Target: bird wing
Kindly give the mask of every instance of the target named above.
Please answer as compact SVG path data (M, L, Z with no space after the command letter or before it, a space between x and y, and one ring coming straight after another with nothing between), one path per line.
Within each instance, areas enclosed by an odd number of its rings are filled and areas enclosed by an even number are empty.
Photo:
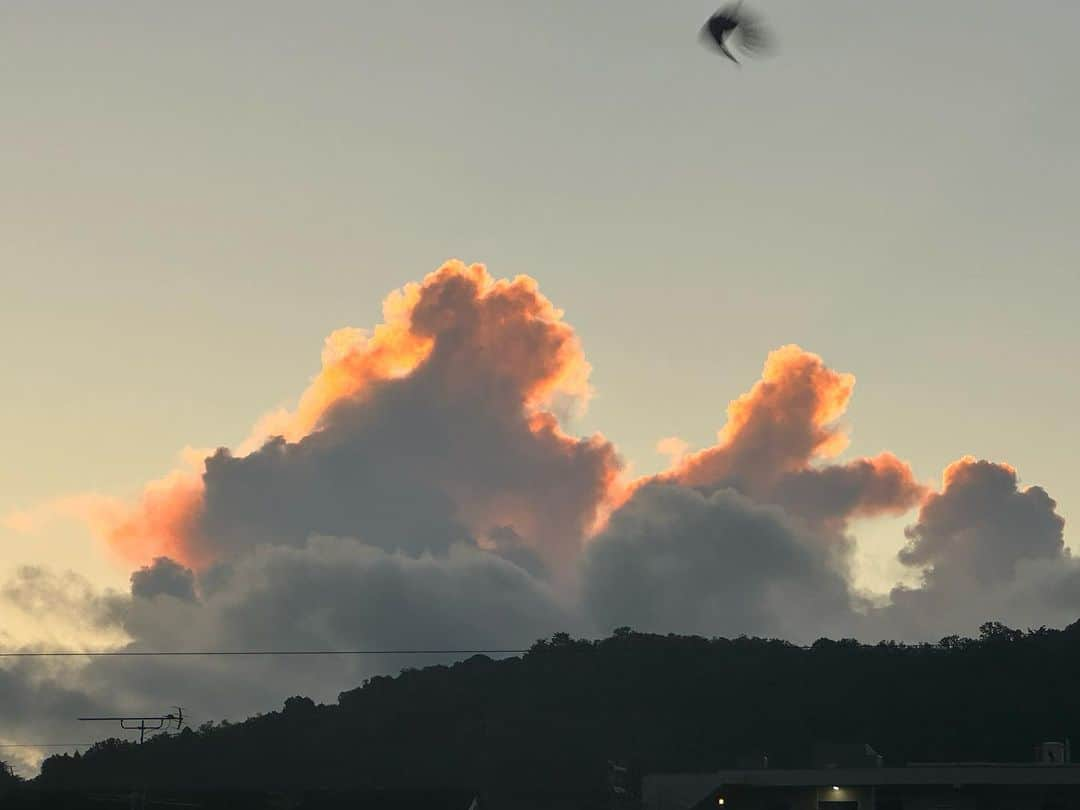
M740 49L748 53L759 53L768 51L771 46L771 39L767 30L756 16L744 11L741 14L733 34Z
M706 22L706 28L714 39L719 43L737 27L738 23L736 18L722 12L717 12Z
M726 39L731 30L730 28L725 28L720 25L713 25L715 17L709 20L702 28L700 34L701 38L707 43L715 47L729 59L737 64L739 62L727 47L726 43Z

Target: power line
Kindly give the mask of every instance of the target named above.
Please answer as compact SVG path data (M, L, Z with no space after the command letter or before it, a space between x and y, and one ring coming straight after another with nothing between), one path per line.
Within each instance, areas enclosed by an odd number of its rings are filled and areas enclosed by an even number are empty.
M193 656L350 656L373 655L428 655L525 654L529 649L378 649L356 650L204 650L182 651L148 651L128 650L86 651L40 651L0 652L0 658L65 657L170 657Z
M88 747L96 744L92 742L75 742L73 743L18 743L0 744L0 748L54 748L77 747Z

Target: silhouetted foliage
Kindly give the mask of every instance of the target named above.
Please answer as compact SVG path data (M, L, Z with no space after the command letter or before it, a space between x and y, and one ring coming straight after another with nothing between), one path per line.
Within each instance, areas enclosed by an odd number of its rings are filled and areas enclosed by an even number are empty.
M978 640L950 636L933 645L822 639L805 649L779 640L642 634L620 627L611 638L587 642L562 633L536 643L524 656L497 661L479 655L453 665L406 670L396 677L376 677L340 695L337 705L317 705L306 697L289 697L283 709L234 724L205 725L140 745L114 740L98 743L79 759L66 755L48 758L37 784L62 789L125 785L137 773L147 784L171 789L190 785L285 789L309 786L341 788L481 788L498 791L603 791L608 760L629 764L634 772L704 770L733 765L746 752L767 752L771 766L804 765L815 742L869 742L892 764L934 760L1029 760L1035 743L1080 733L1080 622L1064 630L1016 631L998 623L984 624Z
M314 713L316 706L315 702L309 697L301 696L295 696L287 699L284 703L284 713L290 717L305 716L309 716Z
M10 766L7 762L0 761L0 796L2 796L19 784L20 780L14 775Z

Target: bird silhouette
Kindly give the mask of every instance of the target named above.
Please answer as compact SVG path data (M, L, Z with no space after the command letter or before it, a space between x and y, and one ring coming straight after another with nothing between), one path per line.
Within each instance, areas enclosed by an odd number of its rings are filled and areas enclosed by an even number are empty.
M749 54L753 54L767 50L769 43L768 34L755 15L742 8L742 0L720 9L710 17L701 30L701 36L707 42L713 44L728 58L736 64L740 63L728 46L729 40L733 41L739 51Z

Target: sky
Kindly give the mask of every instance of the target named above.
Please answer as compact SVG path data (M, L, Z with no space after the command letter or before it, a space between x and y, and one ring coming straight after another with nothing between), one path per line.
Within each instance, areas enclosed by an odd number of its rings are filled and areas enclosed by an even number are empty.
M89 3L7 0L0 7L0 263L0 422L8 428L0 477L0 579L20 607L2 606L7 644L246 642L268 614L291 566L348 570L392 602L422 581L445 596L471 577L501 583L481 606L460 608L464 624L498 613L501 624L480 640L532 639L551 628L607 633L615 623L704 633L774 632L792 637L831 631L911 637L974 631L977 612L931 610L913 594L966 593L965 570L989 592L1000 561L1036 560L1013 571L1016 595L992 608L1007 620L1060 624L1080 601L1032 602L1025 587L1049 593L1044 576L1072 576L1074 533L1052 520L1080 512L1073 422L1080 396L1075 366L1080 118L1075 87L1080 6L1065 0L876 3L761 0L755 6L775 34L775 53L737 67L699 45L696 32L713 8L700 2L641 3L367 2ZM370 330L384 320L383 299L456 258L464 261L417 290L468 282L470 302L488 300L498 279L530 276L540 289L513 288L553 341L536 346L511 329L498 352L537 351L553 363L503 391L469 361L397 359L410 383L378 385L370 407L319 411L325 443L304 462L327 477L300 481L291 451L245 460L265 414L290 408L320 371L325 337L344 326ZM783 599L738 611L694 578L695 571L757 572L758 557L715 557L705 525L724 537L771 537L760 548L794 548L806 581L766 564ZM784 444L783 470L759 468L780 446L724 430L729 402L744 394L770 413L824 392L842 399L833 424L801 410L801 426L802 456ZM803 486L816 468L896 455L890 498L807 512ZM467 494L431 472L404 471L415 439L452 412L440 436L474 436L477 444L445 452L468 468L481 445L496 465L465 474ZM146 529L144 485L185 466L185 447L196 480L183 491L207 507L161 534ZM398 530L364 520L397 498L431 524L356 549L316 535ZM317 493L340 475L380 495L329 522ZM360 442L402 488L386 490L356 457L354 417L403 443ZM788 392L751 394L771 351L795 344L773 367L810 376ZM95 691L101 705L154 703L160 696L136 684ZM889 606L872 628L847 613L852 594ZM812 627L792 622L802 590L827 595ZM671 436L708 457L672 464L655 446ZM206 712L239 712L288 688L279 681L243 704L207 701ZM234 449L200 485L202 459L219 445ZM319 641L372 640L380 633L366 627L318 636ZM684 537L680 553L652 561L656 537ZM528 424L537 409L557 413L564 436ZM451 548L449 527L499 560ZM662 594L684 586L704 601L677 605ZM497 442L471 421L477 414L506 429ZM252 489L277 492L274 508L244 500ZM72 610L28 611L46 593ZM498 597L509 589L534 594L511 610ZM145 569L146 598L130 594L133 570ZM630 582L663 608L642 614ZM600 432L611 453L574 438ZM578 565L568 536L592 548ZM365 579L386 568L400 588ZM474 358L493 353L488 344L464 342ZM655 521L676 512L696 530ZM484 396L465 407L456 383ZM24 672L43 702L43 674ZM481 536L499 517L513 530ZM198 601L202 619L177 618ZM964 485L998 494L962 497Z

